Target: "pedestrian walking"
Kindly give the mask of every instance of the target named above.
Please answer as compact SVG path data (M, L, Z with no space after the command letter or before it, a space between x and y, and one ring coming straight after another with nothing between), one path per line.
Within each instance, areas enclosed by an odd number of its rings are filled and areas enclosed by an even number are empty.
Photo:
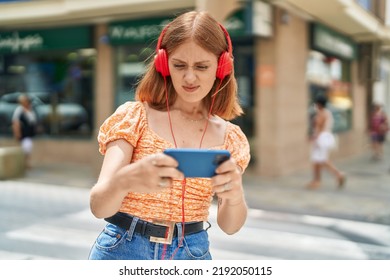
M326 168L328 170L337 178L337 187L340 188L344 187L346 177L344 173L337 169L334 164L330 161L329 156L330 151L336 146L336 141L332 131L333 125L333 117L331 112L326 108L327 102L327 98L321 94L315 99L316 112L312 122L311 149L311 156L313 175L313 179L307 186L308 188L313 189L320 187L322 169Z
M12 126L14 138L19 142L23 151L25 155L25 166L30 169L31 166L31 156L33 149L33 139L35 136L37 131L38 119L37 115L33 109L31 103L30 98L25 94L21 94L18 98L19 106L15 110L13 114L12 121Z
M370 120L370 125L369 129L372 152L372 160L381 160L383 157L383 147L389 127L388 119L386 114L383 110L381 104L374 104L373 109Z
M245 224L247 210L242 181L242 176L250 160L248 140L240 128L229 121L243 113L237 98L237 83L234 75L232 49L232 44L227 30L206 12L191 11L178 16L163 29L158 39L155 57L137 86L135 102L125 102L101 126L98 137L99 149L105 156L97 184L92 188L90 200L91 210L96 217L103 218L108 222L93 246L89 259L180 259L199 260L212 259L206 226L213 197L218 197L218 225L226 234L234 234ZM177 168L177 161L162 152L168 148L226 149L231 153L231 158L218 166L213 178L186 178Z

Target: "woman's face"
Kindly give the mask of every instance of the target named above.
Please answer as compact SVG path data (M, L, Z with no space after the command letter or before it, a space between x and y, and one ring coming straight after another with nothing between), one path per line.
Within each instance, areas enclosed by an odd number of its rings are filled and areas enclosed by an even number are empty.
M178 96L178 101L182 101L190 103L195 103L199 102L208 94L212 87L216 78L216 73L218 61L217 57L213 53L209 52L197 45L194 41L190 40L178 47L169 57L169 66L170 74L173 84Z

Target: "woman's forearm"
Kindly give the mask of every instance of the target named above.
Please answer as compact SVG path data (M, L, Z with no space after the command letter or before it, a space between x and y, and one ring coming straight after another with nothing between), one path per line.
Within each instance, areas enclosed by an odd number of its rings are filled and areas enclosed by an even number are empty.
M218 211L218 215L217 222L220 228L226 233L231 235L239 231L242 227L246 221L248 209L246 203L244 196L234 201L229 200L225 199L226 200L219 199Z
M98 182L92 189L90 193L90 207L92 214L98 218L104 218L109 217L115 214L120 208L123 200L128 193L128 192L121 182L117 182L112 179Z

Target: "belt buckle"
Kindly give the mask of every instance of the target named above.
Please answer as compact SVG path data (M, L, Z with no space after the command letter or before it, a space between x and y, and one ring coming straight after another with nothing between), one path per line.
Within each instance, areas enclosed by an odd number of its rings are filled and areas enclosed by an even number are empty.
M152 222L155 224L167 227L168 233L167 233L165 238L161 237L150 236L150 241L153 242L170 245L172 242L175 226L175 222L173 221L160 220L156 220Z

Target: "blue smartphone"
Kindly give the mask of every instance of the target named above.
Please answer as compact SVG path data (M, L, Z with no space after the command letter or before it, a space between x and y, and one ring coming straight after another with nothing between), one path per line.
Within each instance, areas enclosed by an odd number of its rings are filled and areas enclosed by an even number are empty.
M199 149L181 148L176 149L166 149L164 153L176 159L179 164L178 169L183 172L186 178L192 178L196 177L203 178L210 178L216 175L215 171L218 165L230 158L230 152L226 150L217 150Z

